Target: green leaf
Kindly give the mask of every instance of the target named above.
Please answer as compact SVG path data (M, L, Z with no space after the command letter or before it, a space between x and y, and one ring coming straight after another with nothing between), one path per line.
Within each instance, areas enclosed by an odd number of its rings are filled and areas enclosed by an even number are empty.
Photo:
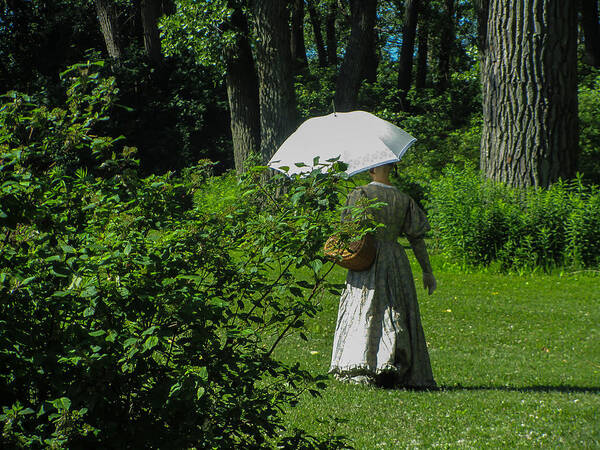
M131 337L133 338L128 338L128 339L124 341L123 346L125 348L127 348L137 343L138 340L139 339Z
M71 401L69 398L65 397L60 398L52 401L51 403L56 409L61 410L69 410L71 406Z
M323 265L322 261L317 259L318 260L314 260L309 263L310 266L316 274L317 273L322 269Z
M103 330L99 330L91 332L88 334L93 337L103 336L103 335L107 333Z
M197 391L197 398L198 400L203 396L205 392L205 388L203 387L199 387Z
M149 336L146 340L143 345L143 350L145 351L151 349L157 345L159 341L158 337L156 336Z
M153 334L158 327L156 326L152 326L145 330L142 334L142 336L145 336Z

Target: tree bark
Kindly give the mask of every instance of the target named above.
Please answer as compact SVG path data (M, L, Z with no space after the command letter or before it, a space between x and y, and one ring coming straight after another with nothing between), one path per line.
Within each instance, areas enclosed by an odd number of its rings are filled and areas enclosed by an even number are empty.
M577 31L576 10L574 2L565 2L561 0L524 0L513 5L501 0L490 0L487 36L482 61L483 121L481 152L481 168L488 178L505 182L514 186L533 186L546 187L561 177L571 177L575 174L578 152L578 138L576 57Z
M260 123L258 79L250 45L247 19L240 10L235 10L231 17L231 28L236 31L236 39L234 44L224 50L224 57L226 68L226 82L230 116L230 124L232 136L235 168L238 173L244 172L246 160L251 152L260 152Z
M310 19L314 34L318 60L319 67L325 67L327 64L327 54L325 48L321 27L321 21L320 16L314 5L314 0L306 0L306 4L308 9Z
M304 0L293 0L292 4L291 21L291 54L294 67L297 71L308 66L304 36Z
M415 86L417 90L423 90L426 86L428 67L429 28L426 20L422 20L418 29L418 43L417 64Z
M325 30L326 28L327 56L327 63L331 66L337 66L337 35L336 31L337 9L337 0L329 0L328 10L327 12Z
M377 0L352 0L351 6L352 22L350 36L343 61L340 70L336 85L335 102L336 109L339 111L347 111L352 110L355 106L358 93L365 69L365 62L368 58L369 52L373 50L368 46L373 41L372 37L376 19L376 12Z
M277 149L296 127L297 121L296 104L291 66L290 39L290 30L288 24L288 15L286 1L278 0L254 0L253 5L257 38L256 52L259 89L261 136L261 152L264 162L268 161Z
M400 54L398 74L398 86L400 93L400 107L404 110L408 110L407 99L407 95L411 85L414 49L418 17L418 12L420 7L419 0L406 0L405 5L405 13L402 36L402 45Z
M580 0L581 12L581 21L584 35L585 53L585 60L587 63L596 67L600 67L600 29L598 8L598 4L597 0Z
M490 0L474 0L474 5L476 14L477 22L478 39L477 40L478 48L480 51L480 56L482 51L486 48L487 44L487 27L489 12L489 4Z
M96 11L102 34L104 38L108 54L111 59L115 61L119 61L121 57L121 49L119 39L119 30L115 6L111 0L95 0Z
M368 44L368 50L364 65L363 80L364 80L370 83L376 83L377 79L377 72L380 59L378 48L378 34L376 30L373 30L373 33L371 33L371 40Z
M441 33L439 64L438 68L439 74L438 87L440 91L444 91L449 87L450 81L450 64L452 53L455 43L456 36L455 35L454 19L455 11L455 0L444 0L444 18Z
M153 66L160 66L162 62L162 58L160 37L157 23L161 13L161 0L140 0L140 13L143 30L144 46L146 54Z

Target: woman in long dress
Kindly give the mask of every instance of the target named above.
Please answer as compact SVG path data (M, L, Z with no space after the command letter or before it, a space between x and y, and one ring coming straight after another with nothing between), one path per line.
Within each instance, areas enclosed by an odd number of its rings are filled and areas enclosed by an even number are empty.
M392 165L385 165L369 170L373 182L351 192L347 201L348 205L356 204L363 196L387 204L381 208L373 209L374 220L385 225L376 231L377 254L373 265L366 271L348 271L345 288L341 296L334 340L330 372L339 380L354 383L401 387L416 389L433 389L437 386L434 380L422 326L414 281L408 258L403 248L397 241L402 234L406 236L423 272L423 283L430 295L435 290L436 284L423 239L424 235L430 228L425 214L410 197L391 185L389 178Z

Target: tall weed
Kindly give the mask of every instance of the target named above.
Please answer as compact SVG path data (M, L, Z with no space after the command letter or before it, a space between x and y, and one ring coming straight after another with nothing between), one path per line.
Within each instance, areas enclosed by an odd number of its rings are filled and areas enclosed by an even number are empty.
M460 170L454 166L447 169L439 179L431 183L428 204L429 217L432 224L434 243L440 250L463 265L488 265L496 261L503 270L539 269L548 270L557 266L574 268L587 267L597 267L600 261L600 191L597 185L585 186L579 178L571 181L560 181L548 189L520 189L483 179L472 166Z

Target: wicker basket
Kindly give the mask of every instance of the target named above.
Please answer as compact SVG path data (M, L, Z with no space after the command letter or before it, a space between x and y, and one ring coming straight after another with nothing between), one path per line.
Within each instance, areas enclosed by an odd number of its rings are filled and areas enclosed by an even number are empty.
M335 262L342 267L355 271L363 271L370 268L375 258L376 252L375 238L372 235L368 234L361 239L350 243L345 246L338 235L331 236L326 242L324 246L324 253L325 257Z

